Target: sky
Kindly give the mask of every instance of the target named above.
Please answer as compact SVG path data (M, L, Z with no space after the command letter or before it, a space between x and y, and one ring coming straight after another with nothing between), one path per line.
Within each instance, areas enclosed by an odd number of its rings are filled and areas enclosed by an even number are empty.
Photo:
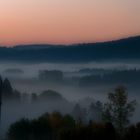
M9 46L20 44L30 44L35 43L42 44L46 43L53 44L67 44L80 43L95 42L113 40L121 38L125 38L131 36L140 35L140 0L0 0L0 45L4 45Z

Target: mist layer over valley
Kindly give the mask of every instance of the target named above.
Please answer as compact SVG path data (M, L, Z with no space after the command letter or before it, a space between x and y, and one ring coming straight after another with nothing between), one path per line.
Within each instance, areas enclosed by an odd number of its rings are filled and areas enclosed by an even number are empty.
M22 118L35 118L39 116L45 112L51 112L57 110L64 114L72 112L74 107L78 102L82 107L88 109L91 103L96 103L98 100L102 102L106 102L107 93L111 92L115 88L119 86L125 86L129 94L130 99L137 99L138 105L134 117L132 118L132 122L136 122L139 121L139 104L140 94L139 96L140 89L139 85L140 79L140 67L138 61L120 62L109 62L97 61L99 62L79 63L29 63L2 63L1 61L0 68L0 72L3 78L8 78L11 83L13 89L15 89L20 92L20 101L8 100L3 100L2 105L2 135L6 133L10 124ZM52 94L53 91L58 93L60 97L53 98L45 98L40 96L45 92L49 92L49 90ZM96 116L95 118L100 116Z
M134 84L135 88L133 90L139 89L137 82L139 74L140 67L139 62L136 62L130 61L128 62L101 62L79 63L67 63L69 64L63 63L39 63L35 64L35 63L30 64L20 63L1 63L0 66L0 72L3 77L4 78L8 78L12 84L13 88L14 88L24 93L34 93L32 92L39 93L48 89L52 89L58 91L63 95L70 100L76 100L86 96L94 96L93 94L97 93L97 97L98 96L102 93L111 89L115 86L123 85L126 86L131 89ZM49 75L51 76L49 77L45 77L45 73ZM52 76L51 73L47 73L52 71ZM120 76L117 80L116 76L117 77ZM60 74L58 73L56 72L60 72Z

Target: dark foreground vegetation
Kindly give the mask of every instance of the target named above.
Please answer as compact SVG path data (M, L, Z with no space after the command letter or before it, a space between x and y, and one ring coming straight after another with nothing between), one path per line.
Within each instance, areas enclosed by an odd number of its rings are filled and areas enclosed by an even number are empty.
M11 125L7 133L6 139L9 140L98 140L102 139L113 140L139 140L140 138L140 122L135 125L130 125L130 118L133 114L135 109L136 103L136 101L129 101L128 98L126 90L124 87L117 87L114 92L108 94L108 100L106 103L98 105L102 111L102 118L100 121L96 121L93 119L86 121L85 122L83 118L84 118L86 114L82 114L80 111L79 105L75 105L73 112L69 114L62 114L56 111L51 113L46 113L41 116L37 119L31 119L33 120L26 119L22 119Z
M112 123L96 123L91 121L87 124L85 124L81 121L79 120L78 122L76 121L69 115L62 116L59 112L54 112L50 114L47 113L43 115L37 119L33 120L23 119L17 122L10 127L7 138L9 140L98 140L102 139L113 140L139 140L140 138L140 123L137 124L132 126L127 127L125 132L123 135L119 134L117 130L115 128Z
M91 121L88 125L86 125L81 121L80 120L77 122L69 115L62 116L61 114L57 112L54 112L50 114L47 113L43 115L39 118L35 120L33 120L23 119L19 121L12 125L11 126L8 133L8 139L11 140L84 140L101 139L106 138L111 140L116 138L116 132L112 124L110 123L102 124L104 123L99 124L101 123L96 124Z

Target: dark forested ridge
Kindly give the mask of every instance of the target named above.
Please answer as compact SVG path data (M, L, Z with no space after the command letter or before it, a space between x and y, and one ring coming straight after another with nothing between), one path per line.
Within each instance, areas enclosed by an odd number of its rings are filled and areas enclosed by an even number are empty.
M0 47L0 60L11 61L21 61L25 62L28 61L34 62L32 61L43 62L87 62L97 60L106 60L110 59L114 60L123 59L125 60L130 59L140 59L140 36L136 36L138 37L133 37L114 41L97 43L78 44L72 45L49 45L45 44L39 45L40 44L34 45L22 45L11 47L13 48Z

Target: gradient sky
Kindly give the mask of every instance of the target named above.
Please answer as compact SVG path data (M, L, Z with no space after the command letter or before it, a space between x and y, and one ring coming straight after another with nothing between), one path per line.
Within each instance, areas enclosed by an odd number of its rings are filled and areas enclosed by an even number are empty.
M3 45L28 44L29 43L43 43L64 44L68 44L81 42L92 42L103 41L121 38L136 35L140 35L140 0L0 0L0 44Z

